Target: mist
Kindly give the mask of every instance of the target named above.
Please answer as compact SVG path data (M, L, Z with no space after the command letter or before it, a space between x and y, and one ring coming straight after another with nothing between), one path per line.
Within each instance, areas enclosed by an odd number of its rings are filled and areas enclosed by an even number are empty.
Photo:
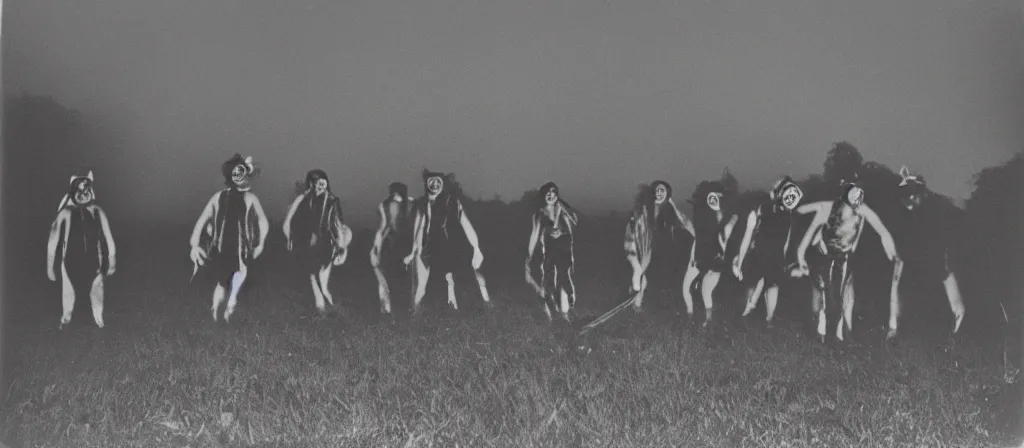
M972 176L981 168L1002 162L1021 147L1024 109L1022 50L1024 23L1019 1L831 1L787 0L758 4L737 1L697 2L544 1L498 2L445 1L143 2L132 0L33 1L5 3L3 21L4 92L48 97L80 115L83 138L70 138L66 164L55 162L37 182L52 189L42 201L58 202L69 176L94 169L99 202L117 219L192 224L208 197L221 187L220 164L235 152L253 156L262 173L253 185L272 220L282 219L296 182L313 167L327 170L348 219L360 225L375 225L375 207L391 181L406 181L412 194L421 194L420 168L454 172L470 197L512 199L550 179L558 182L565 197L586 211L628 209L638 183L663 178L686 195L702 180L716 178L727 166L745 188L764 188L784 173L797 177L821 172L824 155L835 140L850 141L869 159L891 166L906 164L928 177L930 189L959 201L970 195Z

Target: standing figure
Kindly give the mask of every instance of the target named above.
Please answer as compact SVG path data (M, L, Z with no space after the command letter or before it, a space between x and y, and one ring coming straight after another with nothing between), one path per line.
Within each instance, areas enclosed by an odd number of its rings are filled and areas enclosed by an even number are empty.
M951 248L956 237L952 230L953 226L930 201L926 202L930 194L923 176L911 175L907 167L903 166L899 172L901 179L899 186L900 201L908 212L905 221L904 232L899 232L901 245L900 252L908 270L920 275L923 280L942 283L954 318L953 333L957 333L965 314L965 308L956 277L950 266ZM935 227L939 232L940 239L928 238L933 235L921 228L923 226ZM893 320L891 327L894 331L897 321Z
M879 236L887 257L895 264L890 293L890 328L888 338L895 337L899 301L898 296L898 285L903 265L898 255L892 236L876 214L864 201L864 191L856 183L841 181L841 196L833 201L820 201L797 207L799 214L815 213L813 218L797 250L798 267L793 274L797 276L812 274L813 311L818 317L818 333L824 343L828 329L834 329L836 338L843 341L844 323L846 331L851 331L854 301L854 276L849 263L851 255L856 252L865 222L871 225ZM812 270L808 268L805 253L810 244L814 244L822 257L821 263Z
M321 313L325 311L325 301L334 307L333 297L329 290L329 279L333 267L343 264L347 258L347 249L352 240L352 232L344 223L340 199L331 192L329 180L325 172L319 169L313 169L306 174L306 190L295 199L288 210L282 229L287 241L287 250L298 252L302 268L308 276L313 290L316 308Z
M553 182L549 182L540 187L539 194L542 205L534 212L526 262L526 280L537 289L540 296L545 314L550 321L552 308L560 313L565 321L570 321L569 313L576 303L576 291L573 279L574 269L574 234L578 221L578 216L560 196L558 186ZM534 282L530 266L535 250L539 243L541 258L541 287L537 287Z
M215 322L227 289L228 297L224 318L227 323L235 308L239 291L246 279L250 263L263 253L269 229L269 223L259 200L250 190L250 181L256 173L251 156L244 158L236 153L232 158L222 164L222 173L227 187L212 196L204 208L194 227L190 240L190 257L198 268L210 260L216 280L211 311ZM204 231L207 236L204 244L200 244Z
M426 194L417 200L414 206L415 215L414 240L411 253L403 260L407 266L415 260L415 277L416 289L413 300L412 313L418 315L422 298L425 294L431 270L438 270L445 274L448 288L448 304L454 309L458 309L455 293L453 274L457 263L462 260L460 247L463 243L459 237L461 230L473 251L471 264L478 282L484 303L490 305L485 279L479 271L483 258L477 235L471 223L465 214L458 193L454 188L453 176L424 170L423 177Z
M647 272L656 251L670 251L672 246L665 247L666 240L674 240L676 228L685 229L691 236L695 235L694 226L688 218L680 212L672 199L672 188L666 181L656 180L651 185L651 193L643 193L637 197L637 203L626 227L624 239L624 246L626 257L632 268L632 276L630 293L635 295L633 302L634 311L641 311L644 293L648 285ZM657 257L662 260L670 260L672 253Z
M57 215L51 225L47 247L47 275L50 281L56 281L55 263L58 252L62 255L59 263L62 280L62 312L59 328L70 322L76 299L76 292L89 291L94 319L97 326L103 329L104 277L113 275L115 271L116 250L107 216L101 207L95 204L94 179L93 172L89 171L86 176L71 176L69 190L58 206Z
M727 242L738 219L738 215L733 215L727 219L728 199L723 175L723 181L704 181L699 184L690 201L694 209L695 240L690 252L690 261L683 280L683 294L688 316L693 318L693 307L692 288L695 281L700 279L701 292L705 310L705 319L702 326L706 327L713 321L713 294L719 282L722 273L730 270L725 258Z
M750 280L757 279L756 286L748 289L746 305L742 315L747 317L756 307L763 289L766 303L766 323L771 327L778 299L779 283L788 275L786 258L792 235L793 210L798 206L803 194L798 185L788 176L784 176L773 187L768 198L748 213L746 227L738 253L733 259L732 270L737 279L741 281L746 277ZM752 254L751 258L747 258L747 254Z
M390 260L402 260L397 256L399 250L404 251L412 247L412 231L411 220L413 200L408 194L408 187L402 182L392 182L389 186L389 195L378 206L378 213L381 219L379 228L375 234L373 246L370 252L370 262L377 279L381 313L389 316L392 312L389 286L382 265L391 265Z

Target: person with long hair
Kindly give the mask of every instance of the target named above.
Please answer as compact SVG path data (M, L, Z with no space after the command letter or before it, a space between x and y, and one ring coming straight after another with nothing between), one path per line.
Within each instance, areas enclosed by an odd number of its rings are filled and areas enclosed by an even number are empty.
M333 297L329 289L330 274L334 266L340 266L346 261L348 253L347 249L352 239L352 231L344 224L343 213L340 199L332 193L328 176L323 170L315 169L307 173L305 181L306 189L296 197L289 208L282 226L282 230L286 238L287 250L296 252L303 270L308 276L313 290L316 308L321 313L325 312L325 301L334 307Z
M633 303L634 310L639 312L642 308L642 301L648 284L647 273L655 252L670 250L670 247L656 247L663 239L657 238L657 234L670 233L673 238L676 230L681 229L687 231L691 236L695 235L694 227L691 221L679 211L672 198L672 187L665 181L655 180L636 197L636 205L625 229L624 246L626 257L632 269L630 292L634 296ZM657 258L668 260L669 256Z
M534 285L540 297L545 315L550 320L552 310L561 314L564 320L570 321L569 311L575 307L577 293L573 279L574 269L574 236L578 221L578 215L560 195L559 188L554 182L548 182L540 187L538 195L540 204L531 217L532 224L526 261L526 277L529 284ZM539 286L534 282L530 266L535 250L539 245L540 251L540 273L541 281Z

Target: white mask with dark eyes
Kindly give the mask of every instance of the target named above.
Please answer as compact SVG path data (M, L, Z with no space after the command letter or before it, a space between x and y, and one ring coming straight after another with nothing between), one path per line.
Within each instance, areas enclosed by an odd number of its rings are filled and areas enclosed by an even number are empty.
M323 195L327 191L328 185L328 180L321 178L316 180L314 187L315 194L318 196Z
M90 203L94 200L94 193L90 181L83 181L78 184L74 194L74 203L81 205L86 205Z
M802 198L802 191L796 186L790 186L783 191L781 199L782 205L785 209L789 210L793 210L799 203Z
M231 181L237 185L241 185L245 183L247 171L246 167L243 165L237 165L232 169L231 174Z
M706 201L709 208L717 212L721 210L721 199L724 194L713 192L708 194Z
M667 188L663 185L660 184L655 187L654 194L655 204L661 204L667 199L668 195Z
M429 178L426 183L428 194L432 197L436 196L442 191L444 183L441 177L434 176Z

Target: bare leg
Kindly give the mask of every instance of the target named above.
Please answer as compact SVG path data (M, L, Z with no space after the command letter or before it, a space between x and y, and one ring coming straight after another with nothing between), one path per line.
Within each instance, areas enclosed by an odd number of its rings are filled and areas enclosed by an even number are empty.
M333 307L335 304L333 300L333 297L329 289L329 281L333 266L329 264L320 270L319 275L319 283L322 294L324 299Z
M378 282L378 292L381 308L381 314L391 314L391 308L389 288L387 280L379 266L374 266L373 270Z
M457 302L455 294L455 288L453 276L453 273L450 272L445 274L446 284L447 282L448 303L454 310L458 310Z
M903 264L898 258L893 267L893 274L890 295L890 307L889 330L886 337L888 339L896 338L898 330L897 328L900 310L900 301L898 292L899 284L902 272Z
M491 304L484 276L477 270L475 270L474 273L477 281L480 288L482 299L485 305L489 305Z
M646 275L641 274L640 278L640 282L641 286L639 291L635 291L635 297L633 305L634 311L639 313L642 309L641 304L643 300L647 285L647 279Z
M953 333L957 333L965 315L965 307L960 292L957 280L954 274L950 273L948 277L943 282L950 305L955 318Z
M216 322L218 319L218 311L222 302L224 301L225 295L225 288L222 284L218 282L214 289L213 296L213 304L211 309L214 321Z
M569 303L569 295L564 289L560 289L560 303L561 313L564 320L568 321L570 320L569 315L570 306Z
M766 310L766 321L770 327L774 317L774 313L777 305L779 290L779 285L774 285L767 288L765 292Z
M71 319L74 308L75 300L75 293L73 285L70 280L66 268L62 264L61 268L62 278L62 302L63 312L60 321L60 328L69 323Z
M104 276L101 274L97 274L96 278L93 280L90 293L91 302L94 320L99 328L103 328L104 326L103 316L104 294Z
M309 277L315 300L315 305L318 311L323 312L325 309L324 298L319 285L315 274L310 274Z
M818 321L816 326L818 335L824 340L826 333L825 296L825 291L816 284L812 288L812 315L816 316Z
M231 282L231 289L229 293L227 304L224 316L225 322L228 322L230 317L233 313L237 302L238 295L247 275L247 267L243 264L241 266L239 271L233 274Z
M691 319L693 316L693 299L691 290L694 282L699 274L699 272L695 264L691 263L687 268L683 278L682 289L683 297L687 313Z
M713 293L719 281L721 274L715 271L708 271L704 276L701 287L702 297L705 308L705 320L703 325L706 327L710 324L713 318Z
M852 332L853 312L855 301L855 279L854 274L851 273L843 291L842 301L843 311L843 317L842 321L845 322L845 326L840 324L839 334ZM843 340L841 336L838 339Z
M753 288L748 288L747 293L748 294L745 309L742 314L743 318L747 316L755 309L760 297L765 281L763 277L762 277Z
M415 258L416 279L412 310L414 315L415 314L419 313L421 302L425 294L427 284L429 277L429 268L425 265L420 257Z

